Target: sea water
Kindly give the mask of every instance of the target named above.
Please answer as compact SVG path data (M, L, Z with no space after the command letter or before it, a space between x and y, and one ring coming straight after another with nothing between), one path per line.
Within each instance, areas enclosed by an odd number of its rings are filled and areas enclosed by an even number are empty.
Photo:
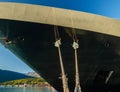
M56 92L56 91L49 87L12 87L6 86L8 87L0 86L0 92Z

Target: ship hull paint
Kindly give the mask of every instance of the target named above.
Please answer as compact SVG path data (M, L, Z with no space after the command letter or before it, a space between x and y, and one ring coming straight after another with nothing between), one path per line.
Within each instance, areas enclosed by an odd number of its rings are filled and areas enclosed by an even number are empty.
M40 74L44 78L54 87L60 92L62 92L62 85L60 77L61 75L58 53L56 48L54 46L54 33L53 29L54 25L57 25L59 29L61 38L62 40L62 44L61 48L65 69L68 79L70 90L70 92L73 92L74 88L75 72L74 57L74 53L73 49L71 45L72 43L71 30L75 28L79 41L80 47L78 51L79 69L80 77L80 81L82 89L82 92L109 92L109 91L113 92L120 91L119 87L120 85L120 68L119 70L120 64L120 37L119 39L120 33L120 21L98 15L90 14L83 12L74 11L56 8L37 5L32 5L20 3L5 3L0 2L0 37L6 38L12 43L7 45L5 39L0 39L0 41L4 46L10 50L16 55ZM110 71L114 71L114 72L107 84L104 83ZM9 34L7 34L9 30Z
M87 13L83 12L74 11L62 9L50 7L43 6L31 5L27 4L9 3L0 3L0 18L3 19L7 19L16 20L32 22L39 23L54 25L62 26L67 27L72 27L74 28L87 30L96 32L103 33L111 35L120 36L120 30L119 32L120 26L120 21L113 19L97 15Z
M11 44L5 44L4 38L0 40L0 41L5 47L9 49L26 63L39 73L46 80L59 92L62 92L62 87L61 80L60 78L61 74L58 55L57 48L54 47L54 32L53 30L54 26L52 25L28 22L11 20L6 20L2 19L4 20L0 20L0 23L1 37L6 37L6 34L9 28L9 30L8 39L13 43ZM97 33L78 29L74 29L80 32L77 34L79 41L80 47L78 50L79 71L80 75L80 81L82 89L82 92L99 92L99 90L103 92L109 92L107 91L115 92L116 90L120 91L120 90L117 86L120 86L120 77L119 79L120 71L119 67L120 63L120 59L119 55L120 49L120 38L118 37L102 34ZM60 33L60 34L62 41L61 49L63 58L64 68L65 66L65 71L67 75L69 84L70 92L73 92L74 88L75 73L74 56L74 51L71 45L72 43L72 39L71 34L72 28L62 27L63 26L58 26ZM108 83L109 84L105 84L105 79L107 78L108 74L110 71L114 71L114 72L111 78Z

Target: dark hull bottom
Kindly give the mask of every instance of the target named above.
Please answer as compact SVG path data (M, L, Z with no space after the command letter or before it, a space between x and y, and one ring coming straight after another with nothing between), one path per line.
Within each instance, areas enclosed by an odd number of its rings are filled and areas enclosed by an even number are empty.
M60 67L59 63L59 59L57 50L54 46L54 40L55 42L54 36L53 25L51 25L32 23L19 21L5 20L0 20L0 34L1 38L7 38L7 40L5 39L0 39L1 43L7 48L9 49L26 63L39 73L47 81L57 90L60 92L62 92L62 86L60 77L61 75ZM77 34L79 41L80 46L78 50L79 69L81 88L82 86L82 92L120 92L120 42L120 38L108 35L100 34L89 31L75 29L77 32ZM70 92L73 92L74 88L75 72L74 55L74 51L72 47L72 43L71 30L73 29L69 28L62 27L58 26L62 42L61 48L65 70L66 73L68 78L68 82L70 90ZM110 71L113 71L113 73L110 77L106 85L105 82L108 76Z

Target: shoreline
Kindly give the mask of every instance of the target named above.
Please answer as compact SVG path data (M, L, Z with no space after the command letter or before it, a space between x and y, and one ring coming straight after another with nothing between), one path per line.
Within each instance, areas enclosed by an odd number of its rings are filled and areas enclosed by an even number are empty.
M34 88L39 87L52 87L47 83L45 84L24 84L12 85L0 85L0 88L7 88L5 87L16 88L14 87L18 88L17 87L21 88L30 87L36 87Z

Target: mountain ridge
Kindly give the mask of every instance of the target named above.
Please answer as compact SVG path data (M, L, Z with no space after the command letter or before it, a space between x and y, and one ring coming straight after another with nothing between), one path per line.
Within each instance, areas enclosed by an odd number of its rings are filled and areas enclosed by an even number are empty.
M34 77L30 76L20 73L12 71L6 70L4 70L0 69L0 83L3 82L14 80L26 78L32 78Z

